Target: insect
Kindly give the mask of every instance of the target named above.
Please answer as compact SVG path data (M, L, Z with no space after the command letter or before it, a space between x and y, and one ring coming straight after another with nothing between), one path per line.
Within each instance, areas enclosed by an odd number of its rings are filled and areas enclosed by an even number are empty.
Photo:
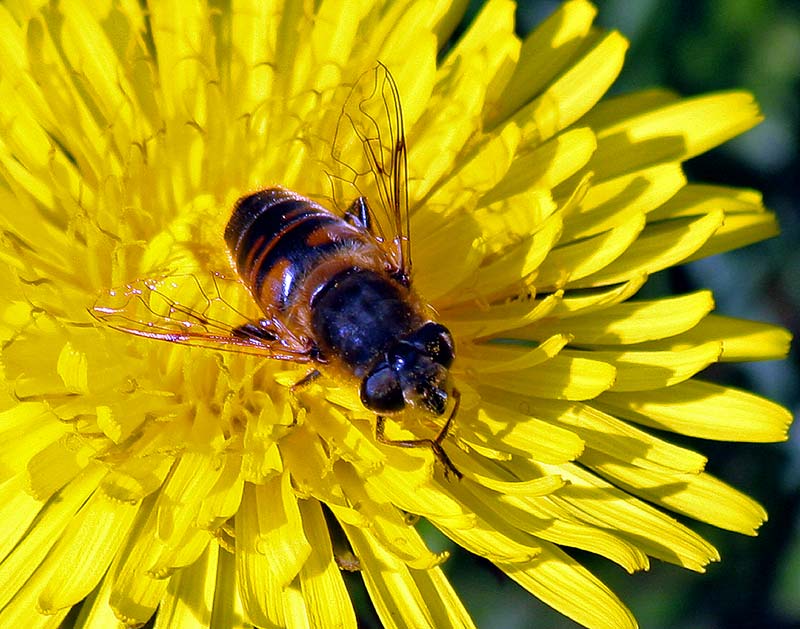
M205 312L170 301L165 311L144 307L148 291L156 290L155 283L140 282L122 291L122 303L107 305L100 299L91 312L98 319L115 328L149 338L255 354L269 358L311 364L314 368L296 387L316 378L323 371L359 387L361 403L376 414L376 440L399 447L430 447L448 475L461 476L441 446L457 412L460 396L448 373L455 357L454 339L446 327L435 320L432 309L419 299L412 286L407 187L407 155L398 89L388 69L381 64L357 81L341 112L333 146L361 145L367 170L356 176L370 176L379 192L375 211L366 196L359 195L340 216L307 197L280 187L267 188L242 197L236 203L224 234L234 268L264 315L235 327L215 323ZM385 435L386 420L412 406L434 417L447 417L435 438L392 440Z

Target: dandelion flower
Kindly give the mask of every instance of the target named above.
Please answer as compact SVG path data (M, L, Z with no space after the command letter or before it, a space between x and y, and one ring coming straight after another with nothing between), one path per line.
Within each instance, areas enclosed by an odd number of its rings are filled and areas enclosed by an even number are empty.
M358 569L383 624L400 627L473 625L441 566L447 555L429 550L413 523L422 517L466 550L485 558L538 598L589 628L633 627L636 622L614 593L569 555L576 548L606 557L630 572L647 569L651 557L699 571L719 557L713 546L683 522L693 520L752 535L767 516L757 503L704 471L704 456L670 441L666 432L716 440L766 442L786 439L788 411L754 395L695 377L713 362L780 358L787 350L789 335L777 327L720 316L708 291L660 299L636 298L648 275L682 262L736 248L776 234L776 222L753 190L686 183L680 163L754 126L761 116L749 93L730 92L685 99L657 89L600 101L620 70L627 44L620 34L593 28L594 7L581 0L568 2L522 41L514 34L512 2L490 0L462 35L450 42L466 3L448 0L196 3L62 0L58 3L10 1L0 5L0 163L2 389L0 411L0 626L56 627L77 604L76 628L140 625L155 616L155 627L357 626L340 565ZM248 292L233 282L214 293L200 279L228 264L222 234L234 200L248 191L275 184L330 202L330 147L348 86L379 61L389 68L398 86L406 125L415 287L454 334L458 356L452 371L464 398L444 447L463 478L448 477L429 448L398 448L375 441L375 420L349 386L325 377L294 393L288 388L307 371L301 365L142 339L96 323L86 311L105 290L168 272L170 298L193 309L224 303L254 313ZM429 438L437 427L409 420L389 423L393 438Z

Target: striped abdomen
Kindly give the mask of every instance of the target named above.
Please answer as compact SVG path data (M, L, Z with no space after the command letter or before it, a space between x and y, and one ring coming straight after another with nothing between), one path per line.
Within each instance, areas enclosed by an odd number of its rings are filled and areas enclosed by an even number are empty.
M308 284L319 284L339 267L343 269L353 265L353 258L362 263L373 260L380 264L381 252L364 231L348 223L311 200L284 189L270 188L244 197L237 202L225 231L225 239L238 272L262 308L286 312L299 302L308 302L313 294L322 287ZM334 266L324 273L318 272L322 266Z

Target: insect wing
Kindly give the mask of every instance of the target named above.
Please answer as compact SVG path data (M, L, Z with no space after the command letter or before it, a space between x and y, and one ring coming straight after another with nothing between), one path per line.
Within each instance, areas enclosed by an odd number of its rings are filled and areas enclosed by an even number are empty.
M338 122L331 155L341 171L339 184L350 184L355 191L355 196L366 196L373 211L373 231L403 277L410 278L411 264L409 229L407 155L402 111L398 88L391 74L385 66L379 63L375 68L366 72L357 80L345 102Z
M233 305L237 292L246 291L239 282L217 274L202 279L199 275L190 274L159 279L137 280L121 288L109 290L101 295L89 311L93 317L111 328L139 336L192 346L261 356L275 359L305 362L310 360L308 344L293 335L277 321L269 318L253 319Z

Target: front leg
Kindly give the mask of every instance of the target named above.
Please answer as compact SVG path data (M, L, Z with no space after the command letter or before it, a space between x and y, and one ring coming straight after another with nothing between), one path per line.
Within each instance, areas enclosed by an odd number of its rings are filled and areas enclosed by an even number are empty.
M459 480L464 476L454 465L445 452L441 442L443 440L450 425L449 419L444 428L435 439L392 440L385 436L385 427L386 417L378 415L376 421L375 437L378 442L383 444L406 448L430 448L443 466L446 478L451 473Z
M295 393L317 379L321 376L321 372L317 369L313 369L307 373L299 380L290 387L292 393Z
M293 417L291 426L295 426L298 421L298 414L302 412L308 413L309 409L309 405L305 403L301 396L303 390L322 376L321 372L315 368L310 370L301 378L292 384L288 384L288 390L287 401L293 413Z

